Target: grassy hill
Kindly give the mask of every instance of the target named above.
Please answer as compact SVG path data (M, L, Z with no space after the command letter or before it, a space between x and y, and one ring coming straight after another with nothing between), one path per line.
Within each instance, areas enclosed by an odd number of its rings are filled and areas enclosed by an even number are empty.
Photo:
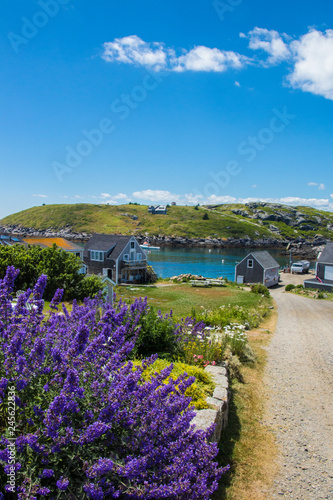
M114 206L89 204L47 205L31 208L6 217L0 221L0 226L18 226L40 230L52 229L57 230L68 228L76 232L101 233L140 234L175 236L194 238L214 237L223 238L233 237L238 238L247 236L254 239L265 237L272 237L279 238L303 236L310 239L319 233L327 238L333 238L333 213L322 211L307 207L292 207L254 203L245 205L224 205L200 207L186 206L169 206L167 215L152 215L148 213L148 206L132 204ZM204 214L208 214L208 220L203 219Z

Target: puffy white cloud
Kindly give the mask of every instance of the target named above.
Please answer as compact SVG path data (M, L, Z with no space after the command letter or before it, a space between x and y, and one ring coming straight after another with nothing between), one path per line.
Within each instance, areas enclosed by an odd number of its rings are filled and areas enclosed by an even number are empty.
M302 89L304 91L323 96L333 101L333 29L322 32L312 29L298 40L292 42L291 47L295 64L292 72L287 79L293 87Z
M48 196L44 194L34 194L31 196L35 197L44 198L48 198Z
M268 59L264 63L262 60L262 64L267 65L274 65L280 62L289 58L291 54L288 44L283 41L288 39L287 35L281 34L274 30L270 30L263 28L256 27L248 33L249 43L249 47L253 50L261 50L265 52L269 55ZM241 34L241 37L244 37L244 34Z
M194 71L217 72L221 72L225 71L230 67L239 69L243 67L247 60L246 57L231 51L223 51L216 48L210 48L203 46L198 46L173 61L175 65L173 68L174 71Z
M147 189L149 190L138 191L131 193L134 198L145 200L152 202L161 203L168 203L174 201L179 201L180 197L179 195L176 195L168 191L160 190L155 190Z
M104 50L102 58L108 62L119 62L143 66L157 71L166 70L178 72L189 71L218 72L226 71L229 67L239 69L247 63L248 58L232 51L225 51L215 48L211 48L203 46L198 46L189 51L181 49L181 55L177 56L175 50L167 47L162 42L146 42L134 35L122 38L118 38L111 42L103 43Z
M163 43L155 42L147 43L137 36L134 35L122 38L117 38L112 42L108 42L104 43L104 52L102 57L108 62L120 62L130 64L134 64L152 68L156 70L160 70L166 66L167 55L170 55L170 51L164 47Z
M267 68L274 65L285 62L291 66L286 80L291 87L300 89L333 100L333 30L329 29L324 32L312 29L298 39L293 39L286 34L264 28L256 27L246 35L240 32L240 37L249 40L249 48L254 51L262 51L267 56L253 58L231 51L207 47L202 45L196 46L190 50L180 49L177 54L175 49L168 47L163 42L146 42L136 35L115 39L111 42L104 43L103 59L112 63L117 62L142 66L155 71L164 71L183 72L187 71L200 72L223 72L229 69L240 69L251 64ZM241 86L236 80L235 85Z

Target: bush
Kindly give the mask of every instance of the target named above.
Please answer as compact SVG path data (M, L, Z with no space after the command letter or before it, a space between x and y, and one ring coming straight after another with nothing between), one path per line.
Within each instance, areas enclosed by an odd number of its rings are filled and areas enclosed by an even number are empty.
M106 292L104 284L103 284L100 276L95 275L91 276L85 276L83 280L79 283L75 299L82 301L83 299L88 297L93 298L99 295L105 296Z
M164 316L153 307L150 308L146 307L139 320L138 325L140 329L132 354L134 358L150 356L157 353L161 357L166 357L171 358L176 357L178 349L178 343L177 328L172 318L172 311ZM145 299L145 307L147 304L147 299Z
M208 220L209 218L209 217L208 213L205 213L202 218L204 220Z
M166 368L146 382L142 372L154 362L154 358L143 361L142 367L135 367L128 359L135 342L139 320L146 311L146 303L140 299L129 306L120 301L115 308L96 299L87 299L81 307L74 302L72 312L63 307L61 315L57 312L62 293L58 290L50 305L52 312L47 320L43 315L42 295L46 285L46 276L41 276L34 288L32 295L28 292L20 295L16 308L12 310L10 301L17 272L11 266L0 284L0 403L11 401L14 393L16 408L16 486L19 500L27 500L37 496L48 498L112 499L119 498L152 500L158 498L208 500L217 486L217 481L223 472L213 460L217 453L217 445L208 442L210 432L196 431L189 425L195 413L189 408L190 400L184 394L195 380L182 375L174 381L165 382L172 372L172 367ZM0 411L0 483L2 491L9 491L8 478L11 440L7 404L1 404ZM27 309L25 305L27 301L36 306Z
M287 291L287 292L292 290L296 288L294 284L288 284L287 286L286 284L285 291Z
M251 291L252 293L256 293L262 295L263 295L266 297L270 297L270 293L268 288L264 285L260 283L259 283L251 286Z

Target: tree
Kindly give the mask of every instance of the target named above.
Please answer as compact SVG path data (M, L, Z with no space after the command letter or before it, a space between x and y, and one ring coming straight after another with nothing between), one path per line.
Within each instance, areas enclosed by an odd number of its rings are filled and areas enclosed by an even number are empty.
M208 220L209 218L209 217L208 213L206 213L204 214L202 219L204 220Z
M74 255L59 248L54 244L51 248L42 248L38 246L30 245L26 247L19 244L0 248L0 278L4 277L8 266L13 266L21 271L15 281L15 291L20 290L26 290L33 287L34 284L42 274L48 275L48 280L44 294L45 300L50 300L53 296L58 288L64 289L64 300L81 299L89 294L91 296L96 295L102 286L98 280L90 280L78 272L82 266L82 261Z

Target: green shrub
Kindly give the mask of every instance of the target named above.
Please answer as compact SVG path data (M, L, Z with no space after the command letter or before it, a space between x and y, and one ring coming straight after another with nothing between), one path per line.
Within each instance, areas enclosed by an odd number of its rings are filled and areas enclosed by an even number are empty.
M295 287L298 289L303 289L304 287L304 285L303 284L299 284Z
M174 358L178 351L178 347L177 338L174 332L175 330L175 325L171 315L166 314L165 316L151 306L140 318L138 325L141 328L134 348L132 354L134 358L147 357L157 353L159 357L166 357L170 359Z
M202 218L204 220L208 220L209 218L209 217L208 213L205 213Z
M288 284L287 286L286 284L285 291L287 291L287 292L292 290L296 288L295 285L291 284Z
M256 284L251 286L251 291L252 293L256 293L262 295L266 296L264 297L269 297L270 295L270 293L267 287L264 285L260 283Z
M102 291L102 295L105 296L106 292L105 287L100 277L96 275L91 276L85 276L83 280L79 283L77 292L76 296L77 300L82 300L87 297L94 298Z

